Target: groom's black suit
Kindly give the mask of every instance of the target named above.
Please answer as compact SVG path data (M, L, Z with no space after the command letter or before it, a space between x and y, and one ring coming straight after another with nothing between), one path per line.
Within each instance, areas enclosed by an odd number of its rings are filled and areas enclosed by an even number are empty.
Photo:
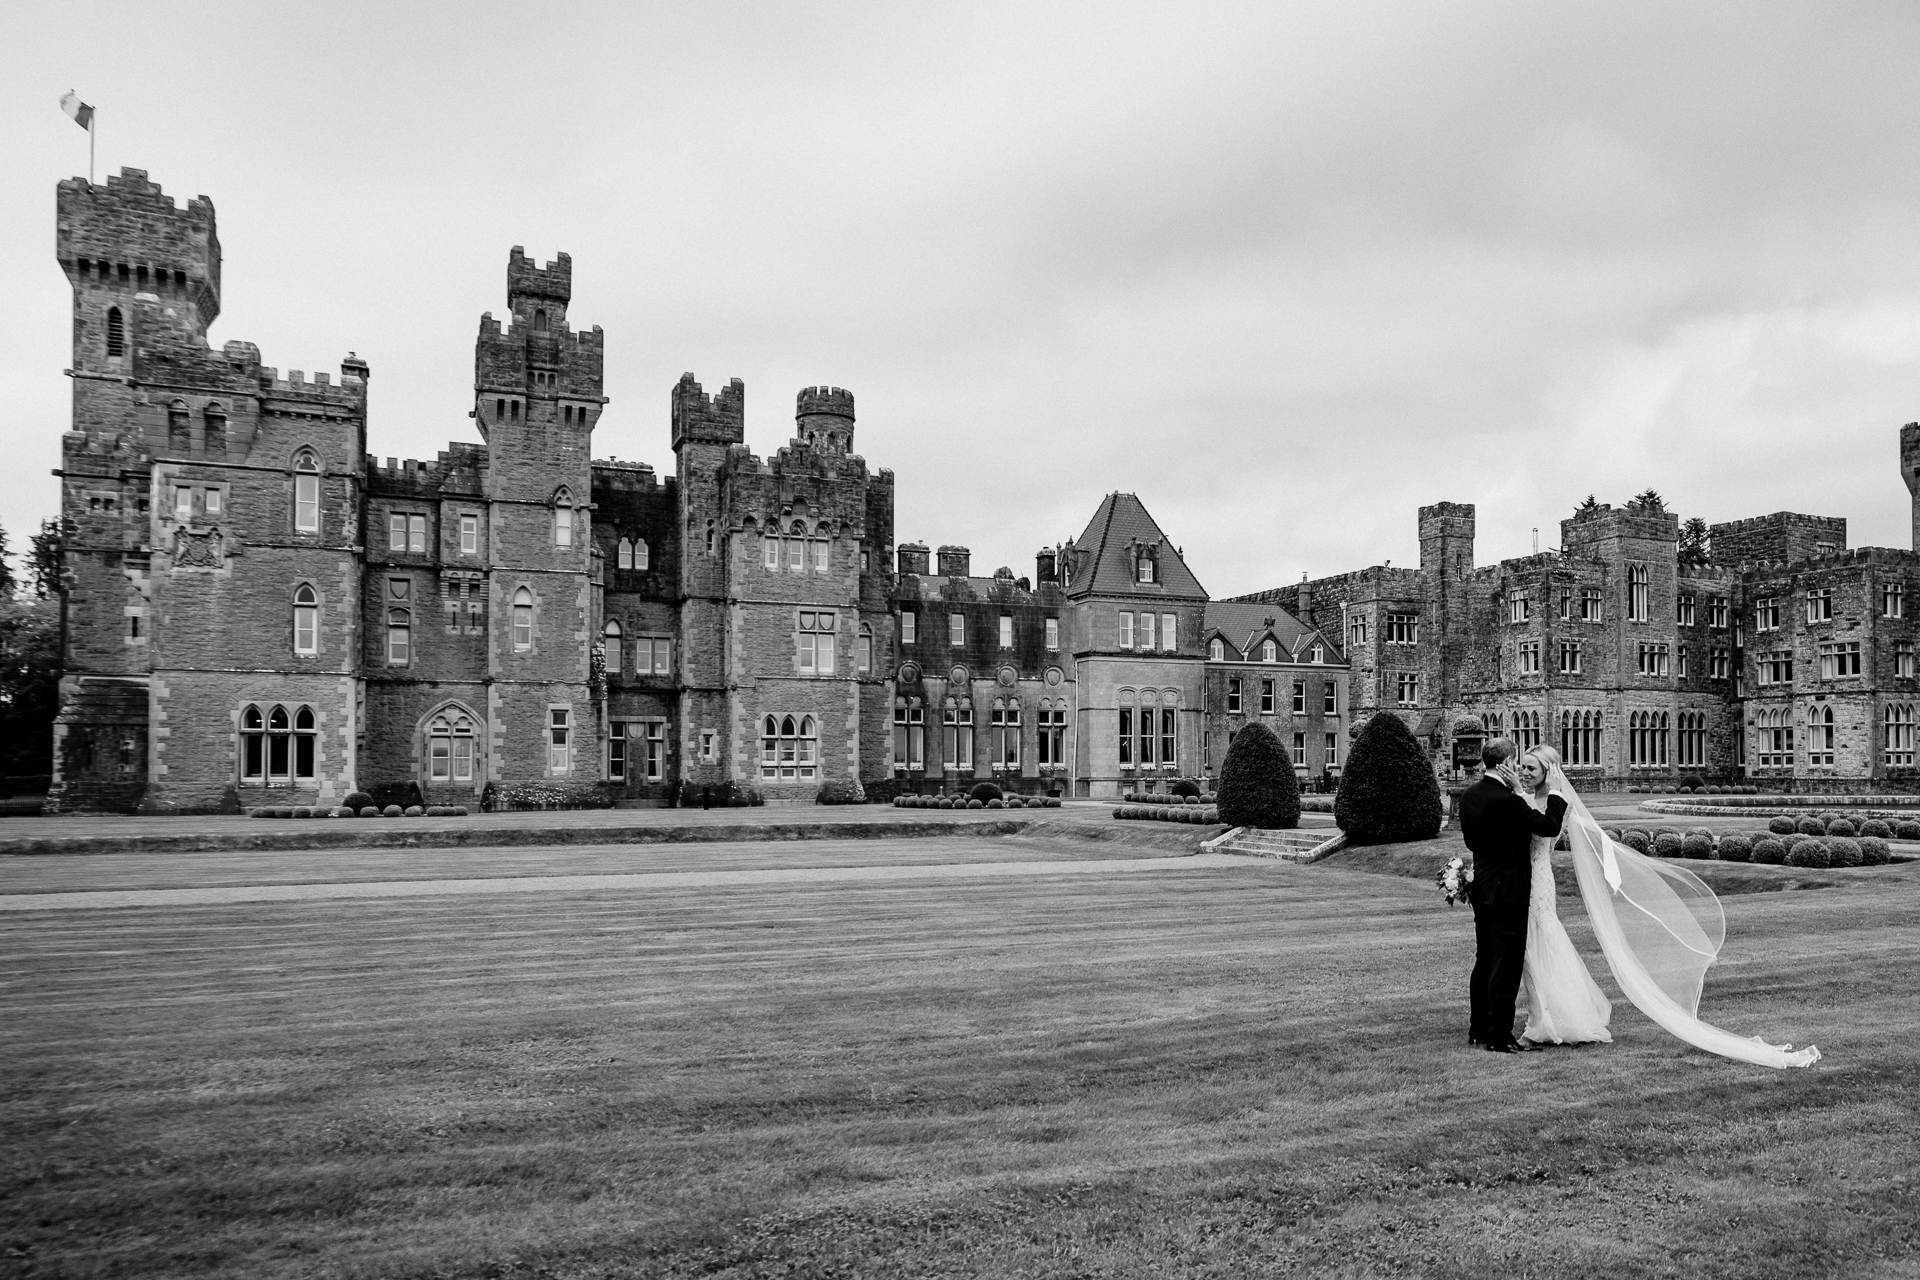
M1532 837L1558 834L1568 805L1560 796L1550 796L1545 813L1536 811L1491 772L1459 798L1459 819L1464 842L1473 854L1474 878L1470 893L1475 916L1476 958L1470 982L1470 1038L1498 1045L1512 1042L1515 1005L1523 971L1530 895Z

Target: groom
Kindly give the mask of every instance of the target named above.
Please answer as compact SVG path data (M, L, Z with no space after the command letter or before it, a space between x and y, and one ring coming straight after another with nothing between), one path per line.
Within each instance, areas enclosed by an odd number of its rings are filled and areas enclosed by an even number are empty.
M1473 858L1474 877L1470 891L1475 920L1476 958L1470 981L1470 1043L1498 1053L1519 1053L1531 1049L1514 1038L1515 1004L1522 977L1529 914L1532 836L1557 836L1568 805L1560 795L1549 796L1545 813L1534 810L1520 795L1517 746L1507 738L1493 738L1483 748L1484 777L1459 798L1460 830Z

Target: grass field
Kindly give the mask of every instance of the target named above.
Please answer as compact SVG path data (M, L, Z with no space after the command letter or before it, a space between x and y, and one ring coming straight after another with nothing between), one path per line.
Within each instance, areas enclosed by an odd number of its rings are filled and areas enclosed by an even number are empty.
M1710 978L1702 1014L1734 1030L1820 1044L1828 1059L1810 1072L1772 1073L1688 1051L1618 1003L1613 1046L1501 1058L1463 1045L1471 921L1415 879L1249 860L1242 868L1068 877L38 912L1 916L0 1274L23 1276L1476 1276L1920 1276L1915 1172L1920 1097L1920 875L1728 898L1729 946ZM790 864L807 849L730 846L680 855ZM283 874L324 873L326 855L276 855ZM194 868L209 883L249 874L231 862ZM519 873L578 870L577 849ZM1576 905L1566 905L1576 944L1593 951Z

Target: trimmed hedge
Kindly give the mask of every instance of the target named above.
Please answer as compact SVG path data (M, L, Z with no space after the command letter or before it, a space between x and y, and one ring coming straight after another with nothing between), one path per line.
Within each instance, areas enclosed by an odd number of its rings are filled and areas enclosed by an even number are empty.
M1164 821L1197 825L1214 825L1222 822L1217 808L1206 806L1172 805L1120 805L1112 811L1115 820L1131 820Z
M1841 836L1828 838L1826 842L1829 852L1831 866L1839 868L1860 866L1863 862L1863 852L1857 839L1850 837Z
M1619 842L1639 853L1647 855L1650 851L1650 842L1647 832L1635 829L1629 829L1621 833Z
M1889 865L1890 861L1890 849L1885 839L1875 836L1863 836L1859 840L1862 856L1862 865L1873 866Z
M1861 823L1858 834L1863 837L1876 837L1884 840L1892 837L1893 829L1888 822L1878 819L1869 819Z
M1752 862L1754 842L1744 835L1736 833L1731 833L1721 837L1716 847L1718 859L1733 862Z
M1004 799L1004 793L1000 787L990 782L980 782L970 789L968 799L983 802L992 800Z
M1711 837L1695 833L1689 833L1680 840L1680 856L1688 859L1701 860L1712 860L1716 858L1715 846Z
M1751 861L1756 864L1769 865L1781 865L1785 863L1787 852L1781 841L1770 837L1763 837L1753 843L1751 850Z
M1242 727L1234 736L1223 760L1218 788L1218 809L1222 820L1232 826L1268 829L1290 829L1298 826L1300 814L1299 793L1291 758L1275 733L1264 724L1256 720Z
M1202 793L1202 789L1197 782L1185 778L1174 782L1169 789L1171 795L1198 798Z
M1426 753L1399 716L1384 710L1371 716L1354 741L1335 800L1335 823L1354 845L1368 845L1432 839L1438 835L1444 812L1436 775Z
M1663 831L1656 834L1653 843L1653 852L1656 857L1673 858L1681 855L1683 847L1683 839L1679 833L1668 831Z
M1844 817L1836 817L1829 820L1826 830L1824 834L1837 837L1851 837L1857 834L1857 828L1852 821Z
M1768 828L1769 832L1776 835L1785 835L1792 834L1797 830L1796 821L1792 816L1782 814L1769 819Z
M863 785L856 779L851 780L832 780L822 783L816 795L816 804L831 805L864 804L868 801Z
M1787 862L1792 866L1822 869L1832 866L1832 856L1824 839L1810 836L1798 840L1788 853Z

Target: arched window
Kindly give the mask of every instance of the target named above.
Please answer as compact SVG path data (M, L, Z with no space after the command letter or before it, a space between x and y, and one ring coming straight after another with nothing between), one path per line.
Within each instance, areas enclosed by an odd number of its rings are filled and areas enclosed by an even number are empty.
M791 782L814 780L817 776L817 726L812 716L796 718L790 715L779 717L769 715L764 718L762 725L762 779Z
M547 313L544 309L536 309L534 316L534 332L543 334L549 332L549 325Z
M1594 710L1569 710L1562 713L1560 750L1564 764L1570 767L1598 765L1601 761L1601 714Z
M1756 715L1757 739L1756 764L1763 768L1791 768L1794 762L1794 731L1790 707L1762 708Z
M1628 567L1628 616L1630 621L1647 621L1651 617L1649 578L1647 566L1635 564Z
M637 570L647 570L649 566L649 552L647 543L642 539L635 539L632 545L632 569Z
M168 407L168 449L177 452L186 452L190 450L191 444L190 414L187 403L183 400L175 399Z
M1484 737L1490 739L1502 736L1502 715L1499 711L1485 712L1479 715Z
M263 717L258 705L249 705L243 709L241 717L241 776L243 781L260 781L264 778L265 758L265 734Z
M1209 659L1217 663L1225 660L1224 643L1220 639L1216 638L1209 643Z
M106 355L110 358L121 358L125 351L125 340L124 321L120 308L110 307L106 315Z
M893 765L896 770L924 770L924 710L919 698L897 697L894 704L893 733Z
M873 668L873 637L870 625L862 624L857 637L856 658L856 674L869 675Z
M944 701L942 719L943 745L943 767L950 771L971 773L974 766L974 712L969 699L949 697Z
M1151 548L1142 548L1138 551L1136 560L1137 582L1149 584L1157 581L1157 569L1154 552Z
M297 532L316 533L320 530L319 467L317 456L311 451L302 449L294 457L294 527Z
M291 721L284 706L275 705L267 718L267 778L269 782L290 780L291 750Z
M438 782L470 782L473 777L474 745L474 729L472 720L460 711L450 710L434 717L428 728L429 779Z
M623 632L619 621L609 619L603 630L603 644L606 670L613 674L619 674L623 668Z
M813 780L817 775L817 731L816 722L812 716L806 716L801 719L798 740L798 754L799 776L801 780Z
M1523 750L1539 746L1542 741L1542 728L1540 712L1536 711L1519 711L1514 713L1513 722L1514 731L1513 736L1516 745Z
M571 548L574 544L574 524L575 512L570 492L563 488L556 492L554 499L554 545L558 548Z
M1263 642L1261 648L1261 662L1266 663L1273 663L1277 661L1277 646L1275 641L1270 639Z
M534 599L529 589L523 586L515 592L512 608L513 645L517 652L531 649L533 642Z
M317 653L318 607L317 594L310 585L302 584L296 588L293 598L293 628L294 650L296 654L312 655Z
M394 608L387 611L387 662L389 666L406 666L410 664L411 650L411 617L408 609Z
M1883 762L1890 767L1912 767L1915 759L1915 719L1913 703L1890 703L1886 705L1884 720L1885 734L1883 750Z
M203 450L209 455L223 455L226 448L227 417L223 406L216 402L206 406L203 411Z
M716 530L714 521L708 520L705 531L705 553L710 556L715 555L716 545Z
M315 714L310 706L301 706L295 714L293 738L294 752L294 775L296 779L309 780L315 778L317 753L317 730Z
M1808 716L1808 765L1813 766L1832 767L1835 759L1835 724L1833 707L1829 705L1812 707Z
M619 540L617 550L617 567L622 570L630 570L634 567L633 546L631 541L624 537Z

